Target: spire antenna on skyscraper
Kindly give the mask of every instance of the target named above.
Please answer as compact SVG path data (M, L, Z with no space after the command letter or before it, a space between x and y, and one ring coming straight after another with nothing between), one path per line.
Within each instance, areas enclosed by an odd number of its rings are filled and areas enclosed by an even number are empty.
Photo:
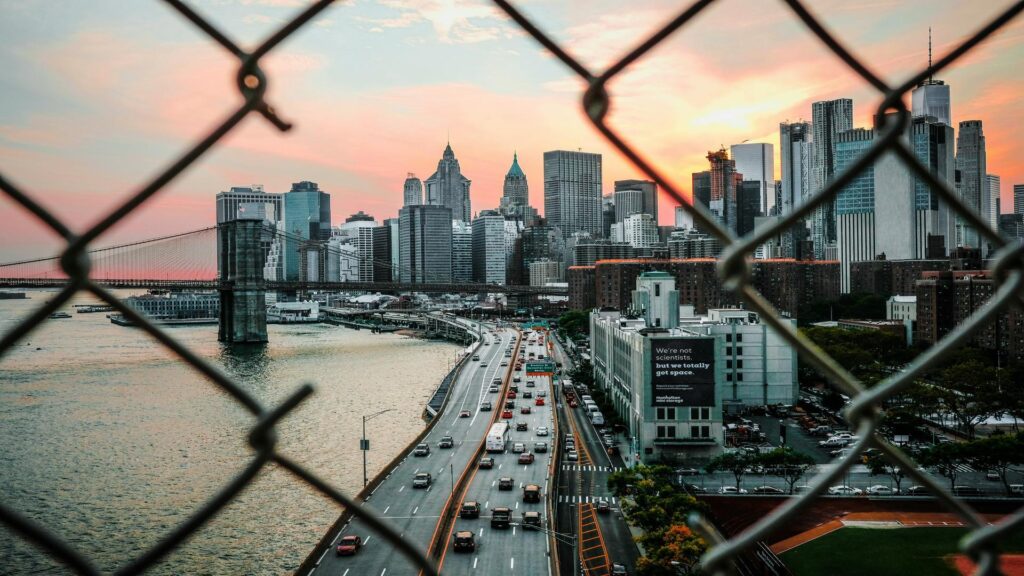
M933 79L932 62L932 34L931 27L929 27L928 38L928 57L929 79L930 83Z

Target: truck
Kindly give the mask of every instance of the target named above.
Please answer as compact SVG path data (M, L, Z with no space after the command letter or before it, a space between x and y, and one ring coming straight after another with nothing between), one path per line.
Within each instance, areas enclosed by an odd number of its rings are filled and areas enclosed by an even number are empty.
M500 452L504 452L509 435L509 426L507 422L499 422L492 425L486 438L485 445L486 451L490 453Z
M512 514L510 509L507 507L498 507L492 509L491 527L495 529L505 529L509 528Z

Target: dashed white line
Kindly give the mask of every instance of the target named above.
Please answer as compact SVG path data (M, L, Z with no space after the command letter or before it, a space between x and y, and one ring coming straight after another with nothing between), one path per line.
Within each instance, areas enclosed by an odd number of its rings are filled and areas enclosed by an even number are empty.
M402 492L403 491L405 486L403 485L402 487L401 485L399 489L398 492Z
M510 570L514 570L514 557L513 557L511 558L510 559Z
M387 506L384 510L382 514L387 514L387 513L390 508L390 506Z
M329 550L329 548L327 548L318 560L316 564L318 567L321 562L326 555Z
M418 510L418 506L416 507L415 507L412 513L414 515L416 514Z

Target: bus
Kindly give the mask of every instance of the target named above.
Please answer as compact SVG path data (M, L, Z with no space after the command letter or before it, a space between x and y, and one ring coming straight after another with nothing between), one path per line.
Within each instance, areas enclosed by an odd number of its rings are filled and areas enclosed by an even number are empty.
M492 425L486 438L485 448L487 452L504 452L506 443L509 436L509 426L507 422L492 423Z

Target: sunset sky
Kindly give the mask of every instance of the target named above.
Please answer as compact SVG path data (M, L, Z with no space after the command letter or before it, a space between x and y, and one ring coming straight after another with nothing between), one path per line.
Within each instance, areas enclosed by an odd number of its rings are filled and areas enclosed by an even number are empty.
M543 211L542 152L557 148L604 153L604 190L612 191L613 181L640 175L594 131L579 109L583 84L487 2L472 0L360 0L336 4L265 59L271 103L296 129L284 135L253 114L218 146L96 245L106 245L202 228L214 224L214 195L234 185L263 184L268 192L285 192L294 181L313 180L330 193L335 224L360 208L380 220L396 216L407 171L426 179L434 170L448 137L472 188L472 211L495 207L514 149L529 180L531 204ZM79 230L98 219L239 105L234 59L160 1L6 0L0 4L0 98L0 171ZM778 123L810 117L811 101L853 97L856 126L866 126L880 98L819 43L781 3L773 0L720 0L613 83L611 123L688 192L691 172L706 168L706 151L745 141L775 143L778 164ZM893 84L926 65L928 26L933 28L935 54L943 55L1011 3L1007 1L920 0L816 0L807 3L844 42ZM1019 18L938 77L952 85L952 120L983 120L990 173L1001 175L1004 212L1011 201L1013 183L1024 183L1024 105L1024 19ZM592 68L604 68L689 3L675 1L519 1L521 8ZM300 0L194 0L189 3L242 44L249 47L271 33L307 2ZM5 197L0 197L0 262L52 254L58 245L51 233ZM662 196L662 223L671 223L672 204Z

